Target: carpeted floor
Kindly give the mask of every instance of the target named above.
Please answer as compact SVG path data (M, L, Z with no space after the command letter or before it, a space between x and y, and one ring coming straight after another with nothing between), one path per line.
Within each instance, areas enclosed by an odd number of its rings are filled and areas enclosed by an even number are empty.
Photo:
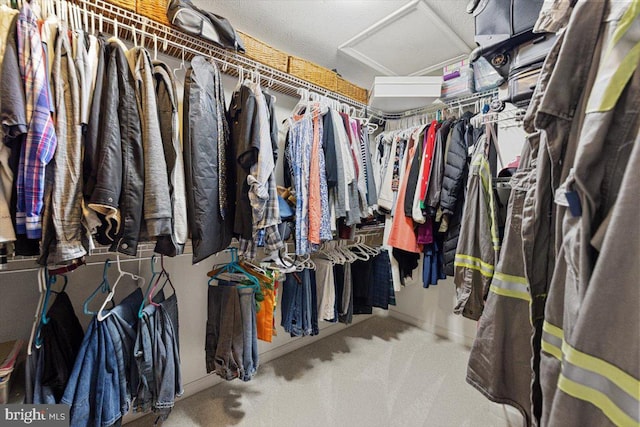
M503 408L493 404L465 382L466 365L469 352L467 348L435 336L415 327L391 318L374 316L370 319L261 366L257 375L250 383L235 381L221 384L178 402L169 418L163 425L167 427L212 426L275 426L279 427L318 426L438 426L501 427L508 426ZM154 419L152 415L131 422L128 427L152 426Z

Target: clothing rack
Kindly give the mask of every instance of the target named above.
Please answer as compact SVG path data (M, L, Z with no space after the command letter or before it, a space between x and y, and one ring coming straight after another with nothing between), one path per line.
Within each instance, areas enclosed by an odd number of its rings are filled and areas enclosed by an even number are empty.
M498 94L498 89L490 89L490 90L459 98L444 101L438 100L431 105L410 110L399 113L392 113L384 114L383 117L372 114L373 116L386 121L386 130L399 130L428 123L439 118L458 112L461 113L466 109L473 107L476 112L480 112L482 105L489 104Z
M22 272L38 271L41 267L36 264L38 256L7 256L7 264L3 264L0 268L0 277L6 274ZM155 243L150 242L138 244L138 253L134 256L128 256L120 253L121 262L129 262L150 260L154 253ZM102 265L107 258L116 256L118 254L109 251L109 246L100 246L93 249L86 257L92 260L83 264L83 266L87 266ZM355 235L366 239L373 238L379 238L385 227L369 227L362 229L357 229ZM192 248L190 239L186 244L183 252L180 256L192 255ZM238 248L239 243L235 241L228 247ZM215 257L226 254L224 250L212 256ZM293 242L284 242L291 245Z

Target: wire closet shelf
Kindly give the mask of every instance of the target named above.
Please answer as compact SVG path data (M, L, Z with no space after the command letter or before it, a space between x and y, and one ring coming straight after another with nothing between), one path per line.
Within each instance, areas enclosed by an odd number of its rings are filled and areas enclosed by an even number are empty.
M132 41L136 38L139 45L143 45L150 49L154 49L154 38L158 38L159 52L178 59L184 58L185 62L197 55L201 55L213 58L220 66L220 71L225 74L238 77L240 70L247 73L258 72L265 85L280 93L295 97L299 95L299 89L305 89L349 105L359 110L367 110L367 105L335 92L326 89L266 65L250 59L241 54L226 50L214 44L148 18L103 0L69 0L69 3L80 6L83 23L87 27L92 19L98 20L102 19L104 23L104 31L112 34L117 31L117 36L124 40Z

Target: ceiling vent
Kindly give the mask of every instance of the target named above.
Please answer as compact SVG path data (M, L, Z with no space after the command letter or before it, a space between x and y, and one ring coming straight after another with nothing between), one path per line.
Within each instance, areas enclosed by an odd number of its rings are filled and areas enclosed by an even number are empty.
M418 76L430 74L451 62L467 57L472 48L453 30L452 25L447 23L428 5L426 0L413 0L398 10L374 24L340 46L339 50L372 68L385 76Z

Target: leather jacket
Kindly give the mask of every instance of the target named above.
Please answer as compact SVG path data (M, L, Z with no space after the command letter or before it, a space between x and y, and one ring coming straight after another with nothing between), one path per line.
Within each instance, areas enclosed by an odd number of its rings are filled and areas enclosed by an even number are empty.
M111 39L106 46L106 62L105 77L102 95L102 120L100 124L100 133L102 137L98 151L98 161L95 187L88 206L100 214L103 224L98 231L98 241L103 244L111 243L111 250L130 255L136 255L143 211L144 177L144 161L140 117L137 103L133 77L121 42Z

